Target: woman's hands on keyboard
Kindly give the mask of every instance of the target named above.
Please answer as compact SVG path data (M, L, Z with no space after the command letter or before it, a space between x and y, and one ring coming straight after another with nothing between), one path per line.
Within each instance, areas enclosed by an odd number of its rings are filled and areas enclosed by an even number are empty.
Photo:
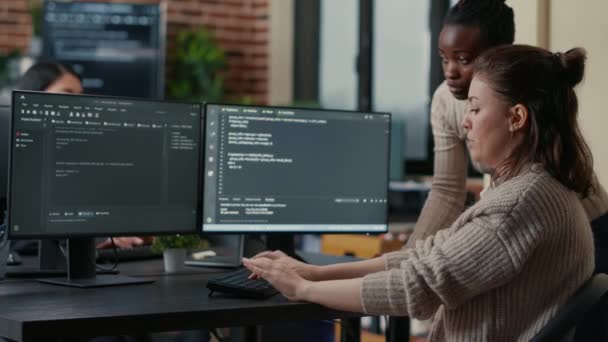
M305 279L299 272L306 275L311 276L313 272L309 271L313 266L302 263L290 257L279 251L263 252L250 259L243 257L243 265L254 274L254 277L260 277L264 279L290 300L296 301L305 300L305 293L312 283L312 281Z
M273 251L265 251L258 254L250 259L267 258L271 260L280 261L288 267L294 271L301 277L307 280L311 280L313 281L317 280L315 276L315 265L310 265L290 257L283 252L279 250ZM250 278L252 279L256 279L257 275L253 273Z

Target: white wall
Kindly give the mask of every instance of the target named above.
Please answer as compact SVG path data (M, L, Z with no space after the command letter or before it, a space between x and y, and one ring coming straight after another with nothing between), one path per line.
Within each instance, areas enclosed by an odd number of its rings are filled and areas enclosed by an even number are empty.
M269 104L278 105L286 105L291 103L293 98L293 48L294 26L294 0L270 0L270 27L269 50Z
M548 48L548 42L547 38L548 32L548 16L549 0L508 0L507 3L513 9L516 24L515 31L515 43L522 44L526 44Z
M430 101L429 94L430 53L436 53L436 48L430 46L430 27L429 22L430 0L423 1L384 0L375 2L374 13L375 27L373 41L374 46L373 67L373 98L374 110L393 113L393 123L405 123L404 141L401 143L402 155L409 159L426 159L429 118L428 105Z
M595 170L602 184L608 187L608 152L604 152L608 146L608 113L606 100L608 96L608 87L603 84L608 78L608 25L605 20L608 12L608 0L588 0L582 1L560 0L510 0L506 2L514 8L516 25L516 42L546 47L553 51L565 51L576 46L584 47L588 51L585 79L577 89L579 100L579 120L584 135L593 153Z
M594 158L596 172L602 184L608 187L608 102L608 87L605 83L608 79L608 25L606 15L608 11L608 0L587 0L583 1L553 0L550 6L550 24L549 45L552 50L565 51L576 46L584 47L588 53L584 82L578 87L580 121L584 135L590 145Z
M319 90L321 106L326 108L345 109L353 110L357 108L357 76L355 68L355 60L358 50L359 10L358 1L348 0L321 0L320 19L320 55L319 78Z

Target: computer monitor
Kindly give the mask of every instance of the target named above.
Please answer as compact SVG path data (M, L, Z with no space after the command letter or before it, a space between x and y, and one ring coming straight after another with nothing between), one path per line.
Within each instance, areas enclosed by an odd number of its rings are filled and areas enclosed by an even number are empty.
M149 98L163 98L164 88L165 15L161 4L138 4L82 1L44 1L42 20L43 57L69 65L82 76L85 93L92 94L126 96Z
M280 248L293 255L293 241L287 233L381 233L387 231L387 196L390 129L391 116L387 113L212 104L205 104L204 190L202 231L206 233L266 233L270 249Z
M196 233L198 224L199 179L201 112L201 104L177 103L137 99L14 91L13 96L9 185L9 237L17 239L44 238L68 238L69 250L69 273L78 268L77 262L85 263L94 274L94 236L156 235L166 233ZM83 249L89 255L72 256L72 250ZM75 247L75 241L84 241L86 247ZM86 277L79 274L70 274L71 278Z

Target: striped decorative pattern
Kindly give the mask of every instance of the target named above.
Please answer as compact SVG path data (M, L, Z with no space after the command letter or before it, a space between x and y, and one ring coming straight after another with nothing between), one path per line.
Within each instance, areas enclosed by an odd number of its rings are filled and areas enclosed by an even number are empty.
M410 315L415 318L426 319L436 315L429 341L528 341L555 313L558 308L592 273L594 266L593 241L588 218L576 194L565 188L538 165L534 165L516 177L485 192L479 202L461 215L450 227L425 240L417 241L414 247L386 255L387 270L366 276L363 283L362 296L365 311L370 314Z

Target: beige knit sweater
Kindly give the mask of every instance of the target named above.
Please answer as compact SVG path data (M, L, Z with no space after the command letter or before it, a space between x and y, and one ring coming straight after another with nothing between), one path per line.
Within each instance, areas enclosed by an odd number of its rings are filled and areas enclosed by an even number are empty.
M431 108L431 122L434 139L434 153L435 157L432 189L415 226L414 232L408 241L408 247L413 245L416 240L423 239L436 233L440 230L449 227L463 211L466 194L465 185L467 170L466 132L462 126L462 121L467 109L467 101L454 99L445 82L437 88L433 98ZM597 193L583 200L582 204L586 211L590 222L608 211L608 195L603 187L596 181Z
M593 240L588 218L576 194L568 190L536 164L516 177L496 187L487 190L480 201L461 215L450 228L441 231L423 241L417 241L415 247L387 254L387 270L365 276L361 293L364 311L370 314L408 315L422 320L436 315L429 341L473 342L478 341L527 341L544 326L560 306L592 273L594 266Z

